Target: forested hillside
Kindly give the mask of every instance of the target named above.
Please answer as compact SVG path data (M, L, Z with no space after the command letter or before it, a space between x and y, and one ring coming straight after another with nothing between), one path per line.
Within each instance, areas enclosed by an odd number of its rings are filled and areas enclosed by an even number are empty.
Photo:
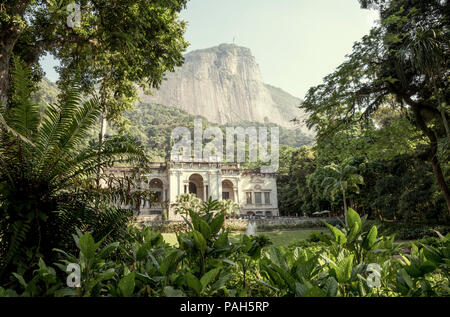
M244 128L249 127L271 127L279 125L268 123L259 123L244 121L231 124L225 124L221 125L209 122L206 118L189 114L177 108L153 104L140 104L132 111L124 116L129 120L127 127L130 134L137 137L143 144L147 152L151 157L152 160L164 160L170 151L171 146L170 139L172 130L177 127L186 127L193 131L194 123L195 118L203 120L203 129L212 126L217 126L221 128L225 137L225 129L227 126L232 127L240 126ZM280 144L295 147L312 144L313 140L311 136L303 134L300 130L288 129L279 126L280 136ZM268 131L270 135L270 128Z
M190 114L180 109L174 107L156 104L141 103L136 105L134 109L124 114L121 122L110 122L108 130L110 134L126 133L138 139L144 147L146 152L151 160L160 161L164 161L168 156L172 144L170 138L172 130L177 127L186 127L193 131L194 123L195 119L202 119L204 129L210 126L217 126L221 128L225 135L225 129L227 126L232 127L240 126L244 128L251 127L273 127L278 126L280 134L280 145L287 145L293 147L298 147L304 145L310 145L314 142L314 138L310 134L306 134L300 129L290 129L282 127L272 123L264 123L244 121L226 124L222 124L212 123L202 116ZM41 103L41 108L45 108L46 103L56 103L59 90L55 84L44 78L39 84L39 88L35 95L35 99ZM96 138L99 132L100 126L100 122L91 133L91 138Z

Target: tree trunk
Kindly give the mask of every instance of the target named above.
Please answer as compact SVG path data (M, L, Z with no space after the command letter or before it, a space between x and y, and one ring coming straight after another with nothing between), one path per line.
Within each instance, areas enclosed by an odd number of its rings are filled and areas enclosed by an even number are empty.
M347 219L347 205L345 192L343 189L342 194L343 194L344 210L344 214L345 222L346 226L348 226Z
M430 141L430 151L428 156L433 168L433 172L436 179L438 185L446 201L448 212L447 216L450 216L450 191L445 181L445 178L442 171L438 157L438 141L434 131L427 126L423 118L419 105L415 102L409 98L404 98L410 106L411 106L416 119L417 125L424 133Z
M14 47L23 30L20 25L20 23L14 22L6 23L2 21L0 31L0 107L5 107L8 100L10 85L10 73L9 75L10 62ZM6 2L1 10L5 10L7 15L12 16L14 15L23 18L25 10L30 2L30 0L19 0L15 1L10 1L10 3Z
M446 105L445 100L443 101L437 85L437 81L436 76L432 76L432 80L434 88L435 96L436 99L438 103L437 109L440 110L441 115L444 126L446 133L448 139L450 140L450 130L446 116L445 109L446 109ZM440 74L440 70L439 73L439 77L441 77Z
M446 201L448 211L450 214L450 191L445 181L445 180L439 161L437 157L437 148L435 148L435 150L430 153L431 158L430 158L433 169L434 174L438 184Z
M9 73L10 65L10 61L12 54L13 48L18 38L18 33L17 36L11 35L9 38L8 35L4 36L0 39L0 103L2 107L6 106L8 99L10 84L10 77Z
M100 164L101 162L101 154L100 154L103 148L104 137L105 137L107 125L106 118L106 111L104 111L101 116L101 123L99 135L99 148L98 161L97 180L96 178L97 184L97 188L100 188L100 184L101 168Z

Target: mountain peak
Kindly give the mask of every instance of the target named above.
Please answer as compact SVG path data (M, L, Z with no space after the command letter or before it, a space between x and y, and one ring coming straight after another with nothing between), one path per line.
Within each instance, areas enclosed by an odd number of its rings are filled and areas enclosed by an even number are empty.
M186 54L184 64L173 73L168 73L166 81L161 85L160 89L155 91L153 96L142 96L142 101L146 103L155 103L173 106L195 115L203 115L210 121L222 124L243 121L264 122L268 121L286 127L294 127L289 120L305 117L304 113L298 109L300 100L279 89L263 83L259 67L249 48L244 47L233 44L222 44L213 47L192 51ZM301 131L308 132L306 128L300 127Z
M227 43L223 43L216 46L208 48L202 49L194 50L190 52L185 55L186 57L192 54L212 53L220 55L221 54L228 53L233 54L239 56L246 56L253 57L253 56L250 49L246 47L236 45L236 44Z

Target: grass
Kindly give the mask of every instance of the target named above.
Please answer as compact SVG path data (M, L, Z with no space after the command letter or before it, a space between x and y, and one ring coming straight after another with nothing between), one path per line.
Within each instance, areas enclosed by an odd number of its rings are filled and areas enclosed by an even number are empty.
M329 231L325 229L297 229L295 230L276 230L270 231L258 232L258 234L263 234L267 236L272 242L274 246L287 246L297 241L307 239L312 232L321 232L326 233ZM171 245L177 246L178 244L175 233L162 233L164 240ZM230 234L230 238L233 242L237 242L243 234L242 232L233 232Z

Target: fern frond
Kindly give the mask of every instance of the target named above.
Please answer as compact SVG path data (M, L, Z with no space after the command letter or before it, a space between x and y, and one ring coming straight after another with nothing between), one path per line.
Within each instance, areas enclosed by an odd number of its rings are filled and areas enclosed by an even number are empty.
M39 122L39 107L31 102L30 94L36 89L34 82L31 80L32 76L30 68L18 57L14 56L13 59L12 82L12 104L11 111L12 113L10 122L8 122L10 127L25 137L30 139L36 133Z

